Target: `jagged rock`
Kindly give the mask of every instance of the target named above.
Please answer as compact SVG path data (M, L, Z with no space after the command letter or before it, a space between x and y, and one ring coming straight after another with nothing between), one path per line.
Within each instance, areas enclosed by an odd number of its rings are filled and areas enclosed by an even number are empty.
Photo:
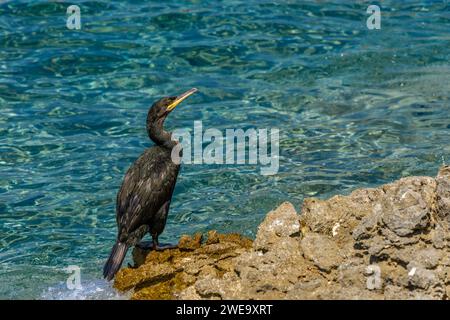
M234 265L229 261L251 249L252 241L237 234L223 235L210 231L208 240L203 244L201 234L196 234L192 237L186 236L181 237L177 249L171 249L163 251L153 251L134 247L133 254L135 268L122 268L115 277L114 287L121 291L133 289L132 299L175 299L180 292L192 285L201 277L215 277L219 278L228 272L232 272Z
M416 231L424 230L429 222L434 192L436 188L436 183L434 179L426 177L412 177L402 179L396 183L384 186L385 195L382 199L382 220L386 226L397 235L401 237L407 236L412 234Z
M299 236L300 230L299 218L293 205L287 202L284 202L274 211L269 212L264 220L259 226L257 235L254 244L254 249L256 250L267 251L273 245L280 241L280 239L285 238Z
M334 242L326 236L316 233L307 233L301 241L301 247L304 253L304 257L308 259L321 270L328 272L333 268L338 267L342 262L342 258L339 253L339 249L335 242Z
M408 264L407 268L408 272L407 279L408 277L408 284L413 287L415 287L426 290L431 286L436 285L438 280L434 272L430 270L426 270L421 264L414 261Z
M437 267L441 258L442 252L439 251L432 247L428 247L428 248L418 250L415 252L416 258L416 260L421 262L425 268L429 269L433 269Z
M201 247L202 235L203 234L197 233L192 237L191 237L187 235L183 235L180 239L178 245L179 250L190 251L197 249Z
M299 216L292 204L286 202L268 214L260 225L254 242L237 235L223 235L213 231L209 233L205 242L199 234L193 237L183 236L180 240L179 249L157 252L135 249L133 255L137 269L124 268L116 276L115 286L122 290L134 289L133 299L354 299L448 299L450 292L450 167L442 167L435 179L428 177L408 177L377 188L356 190L347 196L335 196L328 200L305 199Z
M450 223L450 166L440 168L440 170L436 179L437 184L436 193L436 202L437 212L440 219L445 219L447 223Z

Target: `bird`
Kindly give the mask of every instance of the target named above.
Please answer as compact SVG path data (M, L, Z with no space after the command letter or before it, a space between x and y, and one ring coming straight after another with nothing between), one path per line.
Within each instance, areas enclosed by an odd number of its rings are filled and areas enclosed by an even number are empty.
M184 100L199 90L193 88L179 95L161 98L150 107L147 114L146 126L147 134L155 145L145 150L131 166L126 173L116 198L116 205L117 239L103 268L103 275L108 281L112 280L120 268L129 248L133 246L140 246L141 239L148 233L152 236L151 249L160 250L176 247L169 245L159 245L158 236L164 231L170 206L180 167L180 161L173 161L171 156L173 148L180 145L178 141L172 139L172 134L164 129L164 122L169 114ZM178 148L178 155L182 155L182 149Z

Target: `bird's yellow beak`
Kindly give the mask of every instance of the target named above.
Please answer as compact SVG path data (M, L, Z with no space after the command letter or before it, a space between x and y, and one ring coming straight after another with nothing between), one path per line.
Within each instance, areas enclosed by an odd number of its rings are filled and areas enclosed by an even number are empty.
M178 96L177 96L176 100L169 105L166 110L168 111L172 111L176 106L191 95L198 91L198 89L194 88L193 88L189 90Z

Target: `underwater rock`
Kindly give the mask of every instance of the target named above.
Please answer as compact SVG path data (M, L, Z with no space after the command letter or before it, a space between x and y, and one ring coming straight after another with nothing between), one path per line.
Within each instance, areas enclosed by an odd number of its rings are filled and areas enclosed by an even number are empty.
M136 268L124 268L116 276L115 287L121 291L134 290L132 299L448 299L450 292L450 167L442 167L436 178L424 177L410 177L376 188L354 190L349 196L336 196L327 200L305 199L300 216L292 204L286 202L268 214L260 225L254 242L237 234L220 234L211 230L204 240L201 234L181 237L178 249L155 252L135 248L133 252Z

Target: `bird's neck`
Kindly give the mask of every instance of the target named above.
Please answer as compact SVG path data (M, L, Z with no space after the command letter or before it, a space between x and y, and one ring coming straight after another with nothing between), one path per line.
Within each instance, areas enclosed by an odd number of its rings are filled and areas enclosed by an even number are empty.
M173 141L171 132L166 131L164 128L164 120L166 119L159 119L155 121L148 121L147 124L147 131L150 139L157 145L168 149L172 149L177 143L177 141Z

